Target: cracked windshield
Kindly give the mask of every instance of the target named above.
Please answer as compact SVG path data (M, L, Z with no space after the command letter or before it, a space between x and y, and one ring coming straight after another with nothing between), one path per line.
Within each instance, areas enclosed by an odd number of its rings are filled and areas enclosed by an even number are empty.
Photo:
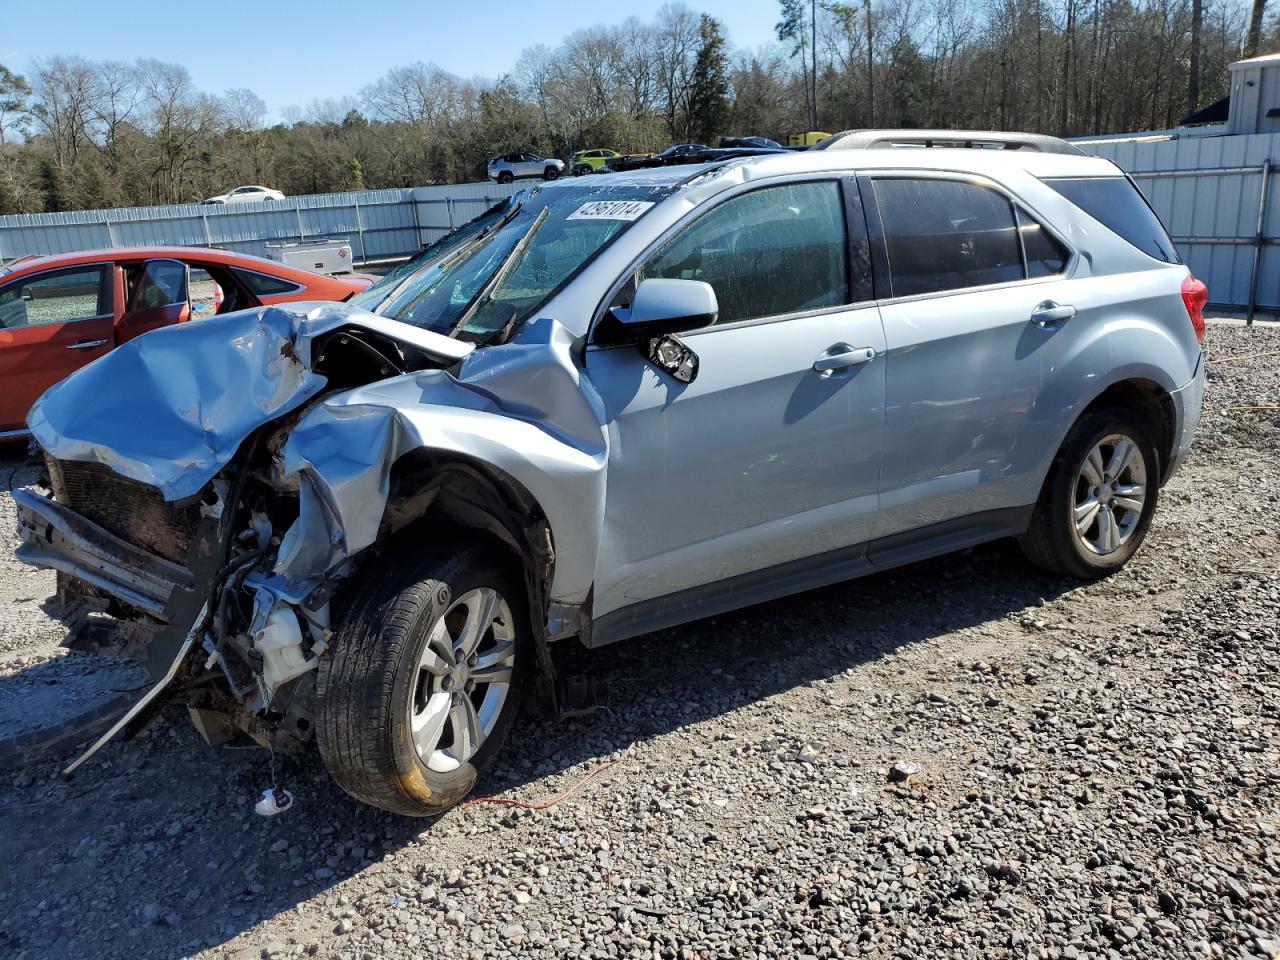
M415 259L353 299L353 303L405 323L468 340L488 341L520 324L570 277L647 211L667 192L648 186L631 185L586 189L537 189L500 204L428 248Z

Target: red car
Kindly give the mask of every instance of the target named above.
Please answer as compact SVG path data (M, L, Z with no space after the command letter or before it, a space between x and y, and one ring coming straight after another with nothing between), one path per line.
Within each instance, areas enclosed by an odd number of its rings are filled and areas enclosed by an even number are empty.
M370 280L333 278L256 257L214 249L190 247L144 247L80 252L19 259L0 271L0 442L26 436L25 420L31 406L46 388L122 343L157 327L188 321L193 315L193 270L200 284L207 274L210 314L290 301L342 301L369 287Z

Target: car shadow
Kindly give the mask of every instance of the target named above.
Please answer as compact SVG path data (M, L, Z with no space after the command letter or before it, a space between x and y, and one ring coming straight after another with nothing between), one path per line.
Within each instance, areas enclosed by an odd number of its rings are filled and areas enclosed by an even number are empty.
M146 957L172 956L220 944L320 894L460 818L474 818L473 828L501 830L499 819L462 808L434 821L396 817L360 804L331 784L315 751L275 759L276 776L297 798L286 815L260 819L251 808L272 777L273 761L265 751L209 747L196 735L179 706L157 712L135 739L109 745L67 784L56 779L59 758L37 758L0 787L0 855L10 878L0 891L0 948L12 953ZM593 677L604 691L600 712L560 721L531 715L516 727L494 770L476 791L544 802L573 781L556 775L623 750L632 740L671 733L829 677L940 635L1010 616L1067 590L1071 584L1030 573L1012 543L997 544L871 576L593 650L562 643L555 654L560 670ZM110 927L80 922L85 893L115 911ZM0 697L18 675L0 676ZM9 472L0 458L0 481Z

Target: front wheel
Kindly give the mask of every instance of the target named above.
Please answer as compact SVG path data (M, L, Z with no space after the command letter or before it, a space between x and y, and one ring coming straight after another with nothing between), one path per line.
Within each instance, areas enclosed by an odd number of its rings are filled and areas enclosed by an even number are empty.
M1120 408L1107 408L1087 413L1073 426L1056 458L1034 512L1031 526L1018 542L1031 561L1053 573L1081 579L1096 579L1120 569L1137 551L1146 535L1157 502L1160 467L1157 452L1141 419Z
M553 166L547 166L544 171L543 178L548 181L553 181L558 179L560 175L560 168Z
M509 171L502 171L496 176L497 183L502 184L510 184L514 179L513 174Z
M354 798L397 814L432 817L463 799L495 759L514 722L530 660L530 632L519 582L493 556L473 547L456 551L421 554L393 552L365 570L352 592L356 598L330 656L321 664L317 690L320 700L317 739L323 761L336 782Z

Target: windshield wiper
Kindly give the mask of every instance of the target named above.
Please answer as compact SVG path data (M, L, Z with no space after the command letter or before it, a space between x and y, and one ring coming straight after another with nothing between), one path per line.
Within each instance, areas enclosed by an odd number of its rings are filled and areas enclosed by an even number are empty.
M502 282L531 242L543 223L547 220L550 210L550 206L544 206L528 229L507 255L489 280L483 285L451 328L449 336L456 337L484 304L489 300L491 294Z
M406 276L375 308L372 312L380 315L385 307L394 302L403 293L410 283L415 281L427 271L433 269L444 270L475 249L477 245L511 222L524 206L525 200L521 199L499 220L483 229L468 241L456 248L445 251L435 258L428 261Z

